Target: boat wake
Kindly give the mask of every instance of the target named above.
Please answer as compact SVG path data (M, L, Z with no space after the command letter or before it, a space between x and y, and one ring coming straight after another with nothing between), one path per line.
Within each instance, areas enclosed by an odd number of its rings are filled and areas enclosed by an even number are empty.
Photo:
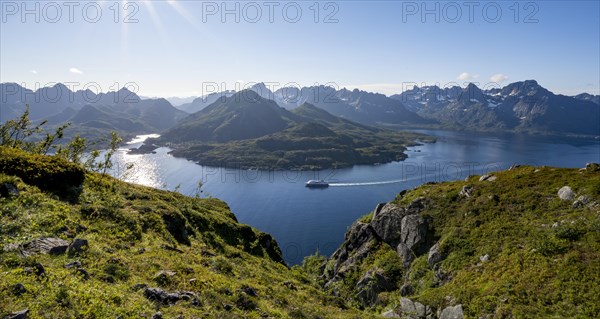
M329 183L329 186L336 187L360 186L381 185L388 184L401 183L406 181L404 180L391 180L391 181L371 182L350 183Z

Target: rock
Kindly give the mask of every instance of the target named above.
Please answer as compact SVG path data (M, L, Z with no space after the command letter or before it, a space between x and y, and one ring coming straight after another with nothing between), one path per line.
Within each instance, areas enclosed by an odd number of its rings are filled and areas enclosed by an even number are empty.
M159 311L157 312L151 316L151 319L163 319L163 317L162 312Z
M387 203L378 203L374 211L373 218L375 218L380 212L385 205L387 205Z
M254 297L258 297L258 295L255 289L249 286L245 285L241 287L241 291L247 295Z
M44 266L41 263L37 262L39 263L35 263L33 266L24 268L24 272L27 273L31 274L32 273L39 277L41 276L45 276L46 275L46 271Z
M19 191L15 184L10 182L0 183L0 197L10 198L11 197L18 197L19 195Z
M518 164L514 164L507 170L512 170L520 167L522 166Z
M68 246L67 251L68 256L72 256L80 254L87 250L88 246L89 245L88 240L84 239L76 238L78 239L74 239L72 243Z
M589 197L584 195L580 196L573 202L573 207L576 208L580 208L585 206L591 203L592 201L593 200Z
M488 262L490 257L489 258L489 254L485 254L485 255L479 257L480 261L483 263L484 263Z
M36 253L40 253L59 254L65 253L69 245L68 241L58 238L47 237L43 238L38 238L26 243L21 246L21 251L24 256L30 256Z
M29 309L25 309L15 312L12 313L5 317L5 319L25 319L29 318Z
M375 304L378 300L378 293L386 291L390 291L396 288L394 283L389 280L383 273L382 269L372 268L366 272L366 273L358 282L356 286L355 291L357 291L357 298L361 303L365 307Z
M567 200L569 201L574 199L575 195L575 194L569 186L564 186L558 191L558 195L561 200Z
M344 275L344 273L355 268L357 264L363 261L371 252L371 247L380 240L371 225L363 223L357 221L351 225L345 236L345 240L342 244L332 255L330 259L334 261L333 269L327 270L324 274L324 278L329 281L325 284L327 285L331 284Z
M376 234L385 242L394 247L397 246L400 241L401 220L408 214L405 209L391 203L385 205L377 215L372 218L371 224Z
M463 319L464 317L462 305L459 304L459 305L447 307L442 310L439 316L439 319Z
M498 178L495 176L490 174L486 174L482 176L479 179L480 182L485 181L489 181L491 182L496 180Z
M283 281L283 286L284 286L291 290L297 290L296 286L290 281L285 281L284 283Z
M400 315L401 318L412 319L433 319L433 312L431 308L422 304L403 297L400 301L400 306L396 309L396 313Z
M400 319L401 317L393 310L388 310L382 313L381 312L381 317L384 318L395 318Z
M407 269L414 258L413 252L408 247L405 243L401 243L397 246L396 251L397 253L401 259L403 263L403 267Z
M23 284L22 283L18 283L12 286L11 287L11 291L15 296L19 296L27 292L27 290Z
M464 185L459 193L460 196L466 197L468 198L472 196L473 190L473 186L469 185Z
M586 163L585 170L589 172L593 172L600 171L600 164L596 163Z
M139 283L134 285L130 288L135 291L136 291L147 288L147 284Z
M81 262L77 260L68 263L63 266L68 269L73 268L77 268L82 266Z
M428 259L427 260L430 267L432 267L439 262L443 260L443 256L438 242L430 248L428 255Z
M420 249L428 238L430 234L429 235L428 223L426 219L421 216L417 215L408 215L403 218L401 224L401 243L403 243L410 249L418 253L422 253L422 249Z

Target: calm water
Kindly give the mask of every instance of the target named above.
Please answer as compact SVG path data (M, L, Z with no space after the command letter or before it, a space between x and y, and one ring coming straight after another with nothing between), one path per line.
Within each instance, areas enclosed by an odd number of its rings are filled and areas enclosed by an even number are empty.
M400 190L412 188L429 181L437 181L463 179L467 176L505 169L514 164L545 165L563 167L583 167L586 162L600 162L600 141L563 138L539 137L505 134L495 135L429 130L415 130L438 137L438 142L410 148L407 153L409 157L406 161L374 166L357 166L347 169L297 172L293 171L255 171L204 167L187 160L175 158L167 154L168 148L159 148L156 154L138 155L128 155L123 148L116 156L116 164L113 174L129 181L163 189L176 190L187 195L199 194L198 183L203 182L201 195L217 197L227 202L240 222L248 224L273 235L279 243L288 264L300 263L302 258L318 250L323 254L329 255L340 245L347 229L357 218L370 212L378 203L392 200ZM332 186L326 189L310 189L303 187L307 179L318 179L329 180ZM125 148L138 147L145 137L139 137ZM136 166L130 170L123 169L129 162Z

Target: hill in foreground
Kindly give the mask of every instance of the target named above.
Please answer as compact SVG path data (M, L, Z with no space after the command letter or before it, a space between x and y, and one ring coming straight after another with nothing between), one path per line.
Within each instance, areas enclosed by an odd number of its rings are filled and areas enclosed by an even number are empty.
M516 167L506 171L480 176L472 176L464 181L427 184L410 191L402 191L396 199L376 209L350 226L343 244L328 260L318 256L310 257L313 275L327 291L357 306L377 312L388 318L596 318L600 315L600 296L597 292L600 285L600 164L588 164L583 170L546 167Z
M371 164L402 160L407 146L414 145L416 139L431 140L427 137L419 134L394 131L371 127L340 118L310 104L304 104L290 111L278 106L274 101L262 98L255 92L246 90L216 102L196 113L191 115L172 128L165 131L157 141L148 141L162 145L168 145L173 148L173 155L194 160L203 165L247 168L252 167L275 169L319 169L333 167L346 167L357 164Z
M85 171L78 166L54 157L33 155L12 149L0 148L0 294L0 318L27 311L27 318L253 318L267 317L288 318L364 318L364 314L348 308L340 298L326 295L298 270L291 270L284 264L277 244L271 236L239 223L226 204L218 199L191 198L179 194L121 182L110 177Z

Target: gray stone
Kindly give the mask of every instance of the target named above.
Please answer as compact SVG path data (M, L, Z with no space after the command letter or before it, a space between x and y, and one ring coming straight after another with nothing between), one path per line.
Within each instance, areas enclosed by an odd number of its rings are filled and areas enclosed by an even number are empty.
M480 182L485 181L489 181L491 182L496 180L498 178L495 176L490 174L486 174L482 176L479 179Z
M70 243L62 239L58 238L44 237L46 238L41 238L35 239L29 242L24 244L20 246L21 252L24 256L30 256L37 253L54 254L60 254L65 253Z
M576 208L580 208L585 206L591 203L592 201L593 200L589 197L584 195L580 196L573 202L573 207Z
M196 294L192 292L188 291L181 291L169 292L160 288L144 288L144 296L148 299L157 303L165 305L172 305L181 300L189 300L197 298Z
M393 310L388 310L382 313L381 312L381 317L384 318L393 318L400 319L401 317Z
M78 239L74 239L72 243L68 246L67 253L70 256L72 256L83 253L87 249L89 245L88 240L84 239L76 238Z
M63 266L68 269L73 268L78 268L82 266L81 262L76 260L68 263Z
M443 260L443 256L438 242L430 248L428 255L428 259L427 260L430 267L432 267L439 262Z
M558 191L558 195L561 200L572 200L575 198L575 194L572 189L568 186L564 186Z
M468 198L472 196L473 192L473 186L469 185L464 185L459 193L460 196L466 197Z
M442 310L439 316L439 319L463 319L464 317L462 305L459 304L459 305L447 307Z
M600 171L600 164L596 163L586 163L585 170L591 172L593 172Z
M5 319L25 319L29 318L29 309L25 309L15 312L12 313L5 317Z
M12 286L11 285L11 290L14 295L19 296L27 292L27 290L23 284L22 283L18 283Z
M403 218L401 222L401 230L400 239L402 243L406 244L409 249L413 250L419 245L423 243L426 239L428 235L428 224L426 220L422 217L418 215L408 215Z
M376 234L385 242L392 246L396 246L400 241L400 231L402 218L407 214L405 209L391 203L384 206L376 216L372 219L371 224Z
M431 308L422 304L403 297L400 301L400 305L396 311L400 316L401 318L410 319L428 319L433 318L433 312Z
M163 315L162 312L159 311L157 312L151 316L151 319L163 319Z
M378 293L386 291L391 291L397 287L384 275L382 269L372 268L366 272L366 273L358 282L356 286L357 298L364 307L369 306L375 304L378 300Z
M489 261L489 254L486 254L479 257L479 258L482 263L485 263Z
M381 211L384 206L388 204L386 203L378 203L374 211L373 218L375 218Z

